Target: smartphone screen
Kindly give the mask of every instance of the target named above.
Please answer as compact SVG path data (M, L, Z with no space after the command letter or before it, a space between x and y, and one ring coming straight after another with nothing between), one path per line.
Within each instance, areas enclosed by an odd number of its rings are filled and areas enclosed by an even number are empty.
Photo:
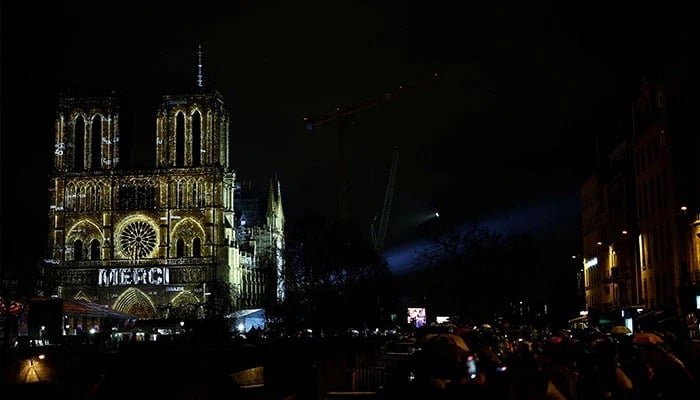
M476 378L477 374L477 367L475 357L472 355L468 356L466 363L467 365L467 371L471 379L472 379Z

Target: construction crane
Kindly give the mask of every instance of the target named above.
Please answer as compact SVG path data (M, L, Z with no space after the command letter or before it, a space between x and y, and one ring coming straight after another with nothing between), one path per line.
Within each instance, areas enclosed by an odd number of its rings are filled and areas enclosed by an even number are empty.
M426 88L434 84L440 76L435 72L430 78L400 86L395 89L373 97L366 99L355 104L343 107L339 107L334 110L315 117L304 117L305 128L310 131L314 131L318 128L336 121L339 150L339 194L338 203L339 215L341 219L346 219L348 215L346 203L346 196L348 184L347 179L345 144L345 129L351 122L355 114L359 112L388 102L415 92L420 89Z
M396 179L399 155L398 148L396 145L394 149L385 193L383 205L378 222L376 216L371 228L371 240L375 249L379 254L383 251L391 210L391 206L393 199L394 190Z

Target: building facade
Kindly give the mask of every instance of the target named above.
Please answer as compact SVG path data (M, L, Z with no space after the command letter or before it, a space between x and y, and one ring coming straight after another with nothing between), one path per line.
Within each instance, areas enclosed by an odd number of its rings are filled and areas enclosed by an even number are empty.
M700 293L700 229L700 211L697 194L700 183L697 159L692 150L698 144L693 131L697 125L687 115L693 103L687 100L698 94L687 90L678 90L684 86L678 80L649 82L643 79L638 95L632 104L630 117L624 125L624 133L615 138L607 148L595 173L581 187L583 230L583 266L585 275L586 305L589 310L634 309L663 309L681 316L699 312L694 300Z
M163 96L155 121L155 168L137 170L120 168L120 113L118 100L115 96L75 97L64 96L60 99L55 124L55 155L49 191L49 239L45 275L54 295L67 299L80 299L143 318L167 318L173 310L188 309L192 316L203 317L213 299L228 304L233 308L262 307L283 299L281 251L284 245L284 221L279 180L271 179L267 211L263 218L247 226L236 205L238 183L230 162L230 120L220 92L204 87L199 79L196 87L183 93Z

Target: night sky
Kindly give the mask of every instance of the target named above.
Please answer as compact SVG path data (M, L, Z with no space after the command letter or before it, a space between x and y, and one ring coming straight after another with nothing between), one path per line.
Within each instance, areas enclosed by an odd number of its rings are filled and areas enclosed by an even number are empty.
M252 183L251 193L266 194L269 178L276 173L281 179L286 217L291 221L309 210L331 216L336 210L338 140L334 123L310 132L303 125L303 117L319 115L439 74L436 84L355 114L355 123L345 130L349 174L348 185L350 211L358 227L369 232L370 221L381 209L393 148L399 146L400 155L387 250L405 244L435 209L455 224L475 220L506 233L514 231L578 240L578 189L594 165L594 137L626 112L642 76L689 37L687 27L697 13L665 8L622 7L610 2L586 2L575 8L568 2L540 7L526 2L496 6L463 1L430 2L324 1L197 1L186 7L172 2L2 2L2 252L6 260L17 254L40 260L46 243L48 178L52 157L56 103L60 91L84 89L114 90L121 101L121 129L123 144L122 164L153 166L155 155L155 115L161 96L195 84L197 45L204 46L204 81L221 92L231 115L232 163L241 179Z

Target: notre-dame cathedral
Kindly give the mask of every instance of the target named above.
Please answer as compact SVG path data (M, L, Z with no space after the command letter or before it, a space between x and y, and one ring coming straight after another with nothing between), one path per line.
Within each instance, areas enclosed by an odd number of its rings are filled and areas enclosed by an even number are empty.
M120 168L120 109L116 96L81 97L62 96L59 101L55 126L54 166L50 182L49 238L46 277L58 298L84 300L143 318L165 318L173 307L188 307L202 311L214 296L225 296L224 301L235 309L263 307L284 298L281 251L284 245L284 223L279 180L271 178L267 209L256 218L254 208L241 199L236 174L229 162L229 118L221 94L202 84L201 51L196 87L183 93L163 96L155 121L155 167L139 170ZM211 290L223 286L228 290Z

